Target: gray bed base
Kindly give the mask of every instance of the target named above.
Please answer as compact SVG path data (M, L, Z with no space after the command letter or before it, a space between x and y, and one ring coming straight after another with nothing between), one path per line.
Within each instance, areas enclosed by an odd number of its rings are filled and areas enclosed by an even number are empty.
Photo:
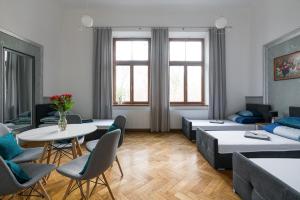
M190 140L196 140L196 131L194 130L192 130L192 122L188 119L184 117L182 117L182 131L185 136Z
M244 200L300 200L300 193L292 188L288 185L269 173L265 170L259 166L252 162L244 156L238 153L233 153L233 187L235 192Z
M197 149L209 163L212 166L216 169L222 170L225 169L232 169L232 153L224 154L220 154L218 151L218 140L214 137L207 133L206 131L198 129L196 132L196 139ZM300 158L300 151L262 151L260 152L247 152L241 153L245 156L249 158Z
M255 111L261 113L264 119L264 122L269 122L271 121L271 117L270 110L271 112L271 107L270 105L262 104L246 104L246 110ZM182 117L182 131L185 136L190 140L196 140L196 131L192 129L192 123L188 118Z

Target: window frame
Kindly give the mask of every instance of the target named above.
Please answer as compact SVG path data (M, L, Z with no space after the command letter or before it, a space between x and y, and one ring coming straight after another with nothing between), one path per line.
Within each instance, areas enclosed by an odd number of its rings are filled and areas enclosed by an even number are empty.
M169 38L169 46L172 41L182 41L186 42L193 41L198 41L202 42L202 61L171 61L170 58L170 53L169 56L169 70L170 70L172 66L183 66L184 68L184 101L180 102L172 102L170 99L170 105L173 106L205 106L205 56L205 39L203 38ZM188 66L201 66L202 70L201 91L201 97L202 97L200 102L195 102L187 101L188 95L188 85L187 80L188 70Z
M121 37L123 38L113 38L113 106L149 106L150 94L150 69L151 39L149 38L125 38ZM147 41L148 43L148 60L144 61L131 60L127 60L117 61L116 58L116 42L118 41ZM116 66L120 66L118 65L123 65L130 66L130 101L125 101L120 104L116 101ZM134 66L137 65L141 65L148 66L148 100L146 101L134 101Z

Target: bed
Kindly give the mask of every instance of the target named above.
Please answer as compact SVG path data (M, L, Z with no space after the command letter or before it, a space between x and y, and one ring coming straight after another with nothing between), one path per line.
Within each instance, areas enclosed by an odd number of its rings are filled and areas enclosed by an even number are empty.
M233 130L255 130L256 128L256 124L242 124L228 120L221 120L225 122L222 124L210 123L210 120L200 120L190 119L183 117L182 120L182 129L183 133L187 138L191 140L195 140L196 138L196 131L197 129L201 129L205 131L214 131ZM270 110L271 112L271 107L270 105L258 104L246 104L246 110L253 111L257 112L262 114L264 121L265 122L269 122L271 121Z
M278 158L248 158L238 153L233 153L233 184L234 190L242 199L249 200L300 200L300 176L298 176L299 172L300 164L300 159Z
M212 166L217 169L232 169L232 156L233 152L240 152L247 157L252 158L264 158L262 157L271 158L300 158L300 142L284 138L267 132L263 130L257 130L258 132L262 132L269 135L271 137L271 141L267 141L247 138L243 137L246 131L206 131L201 129L197 129L196 137L197 149ZM290 116L300 116L300 107L290 107Z

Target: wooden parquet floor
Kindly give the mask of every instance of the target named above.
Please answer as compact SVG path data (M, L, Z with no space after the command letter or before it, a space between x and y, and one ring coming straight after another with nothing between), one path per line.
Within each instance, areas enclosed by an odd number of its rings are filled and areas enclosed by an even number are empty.
M124 145L118 151L118 156L124 172L124 176L122 179L116 163L106 173L109 182L116 199L123 200L233 200L240 198L232 192L232 180L230 171L217 171L212 168L196 149L196 145L185 138L182 134L178 133L155 134L138 132L126 133ZM60 200L63 196L69 180L55 172L50 175L46 189L53 200ZM104 186L98 186L96 192L91 199L107 200L111 199L107 190ZM73 200L80 199L80 193L78 189L67 198ZM62 161L67 163L67 158Z

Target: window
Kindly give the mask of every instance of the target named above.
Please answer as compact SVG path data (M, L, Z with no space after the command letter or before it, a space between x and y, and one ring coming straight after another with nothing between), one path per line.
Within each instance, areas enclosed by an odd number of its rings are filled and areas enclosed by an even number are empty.
M171 104L176 105L204 105L204 68L204 39L170 39L170 63L169 61L170 69L170 100Z
M149 104L149 59L150 39L120 38L115 38L114 41L114 52L113 81L114 79L113 101L114 105L145 105Z

